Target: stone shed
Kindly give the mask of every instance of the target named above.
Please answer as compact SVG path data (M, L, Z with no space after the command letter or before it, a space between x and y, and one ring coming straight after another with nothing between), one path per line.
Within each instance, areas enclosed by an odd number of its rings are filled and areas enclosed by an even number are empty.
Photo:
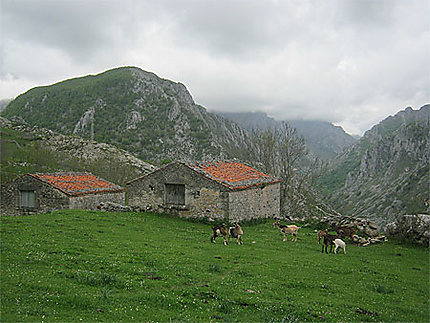
M112 202L121 204L125 204L125 189L89 173L65 172L57 173L44 173L26 174L7 184L1 188L1 214L16 215L31 213L38 213L56 209L95 209L100 202Z
M280 180L258 171L243 163L232 161L220 161L216 162L206 162L194 163L174 162L147 175L136 179L127 184L127 192L129 205L148 209L161 213L168 213L184 217L207 218L214 220L221 219L232 222L259 218L276 217L280 215Z

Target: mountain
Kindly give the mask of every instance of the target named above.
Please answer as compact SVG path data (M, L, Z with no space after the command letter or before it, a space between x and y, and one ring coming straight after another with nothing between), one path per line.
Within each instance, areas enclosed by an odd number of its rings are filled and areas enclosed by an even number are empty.
M149 173L156 169L153 165L146 163L127 152L107 144L83 139L76 136L68 136L56 133L50 130L27 124L18 119L13 121L0 117L1 179L1 184L4 184L23 174L35 172L78 171L87 171L113 182L122 185L135 178Z
M13 100L11 99L0 99L0 112Z
M229 158L235 157L246 160L251 146L247 132L233 122L214 114L208 113L205 108L196 104L183 84L160 78L154 74L135 67L122 67L98 74L67 80L53 85L34 88L19 96L9 104L1 115L5 117L19 116L30 124L50 129L68 135L78 135L84 138L109 143L127 150L144 160L152 160L159 163L175 159L187 160L191 159L195 160Z
M394 220L400 215L409 214L425 213L429 211L424 202L429 196L429 151L430 147L429 130L430 105L425 105L418 110L407 109L387 118L371 129L353 146L332 161L329 169L319 183L319 187L335 208L345 214L369 217L382 226Z
M356 142L356 139L349 135L340 126L335 126L329 122L317 121L291 120L287 120L285 121L295 128L300 136L304 137L306 144L310 151L323 160L327 160L334 157L348 147L352 145ZM252 113L248 112L236 113L216 113L239 124L250 132L255 129L266 130L280 127L282 121L278 121L270 117L265 113L261 112L256 112Z

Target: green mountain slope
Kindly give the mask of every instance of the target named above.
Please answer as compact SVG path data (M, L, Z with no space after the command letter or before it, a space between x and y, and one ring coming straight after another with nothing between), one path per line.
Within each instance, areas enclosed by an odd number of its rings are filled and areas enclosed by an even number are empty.
M423 200L429 197L429 149L430 145L429 136L429 123L430 105L425 105L419 110L407 109L386 119L368 131L358 143L332 161L329 171L320 179L319 188L337 209L346 214L364 216L373 218L378 224L383 225L393 220L398 216L404 214L412 214L428 212Z
M219 116L208 113L203 107L196 105L184 85L157 77L155 74L147 72L135 67L122 67L96 75L82 77L64 81L56 84L32 89L13 100L1 114L6 117L20 116L30 124L54 130L64 134L76 134L84 138L110 143L127 150L141 158L159 162L166 159L198 159L235 157L246 159L249 142L246 132L232 122Z

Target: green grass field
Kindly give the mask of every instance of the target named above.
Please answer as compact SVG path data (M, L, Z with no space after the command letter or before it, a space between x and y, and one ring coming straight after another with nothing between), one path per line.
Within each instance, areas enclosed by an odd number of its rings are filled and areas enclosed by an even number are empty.
M20 217L1 217L1 322L32 321L82 321L86 322L121 321L181 321L204 322L212 321L275 322L323 321L334 322L368 321L401 322L429 322L429 249L393 241L364 248L347 244L347 254L322 254L313 229L305 228L300 229L297 243L283 242L279 231L271 226L271 221L253 226L244 226L244 244L240 246L231 241L229 246L223 246L221 239L215 244L210 243L211 228L208 224L195 223L167 216L142 213L112 213L68 210L48 214Z

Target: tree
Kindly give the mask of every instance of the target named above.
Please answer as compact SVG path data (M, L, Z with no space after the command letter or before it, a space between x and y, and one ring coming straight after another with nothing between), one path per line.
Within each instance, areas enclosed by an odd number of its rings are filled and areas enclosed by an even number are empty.
M303 212L303 206L306 205L306 198L312 189L311 187L317 177L320 175L323 168L323 163L317 158L310 155L305 143L304 138L299 136L296 129L292 127L284 121L279 128L264 130L255 130L252 135L256 150L255 154L259 163L264 169L268 173L278 177L282 180L281 189L281 209L283 214L298 214Z

